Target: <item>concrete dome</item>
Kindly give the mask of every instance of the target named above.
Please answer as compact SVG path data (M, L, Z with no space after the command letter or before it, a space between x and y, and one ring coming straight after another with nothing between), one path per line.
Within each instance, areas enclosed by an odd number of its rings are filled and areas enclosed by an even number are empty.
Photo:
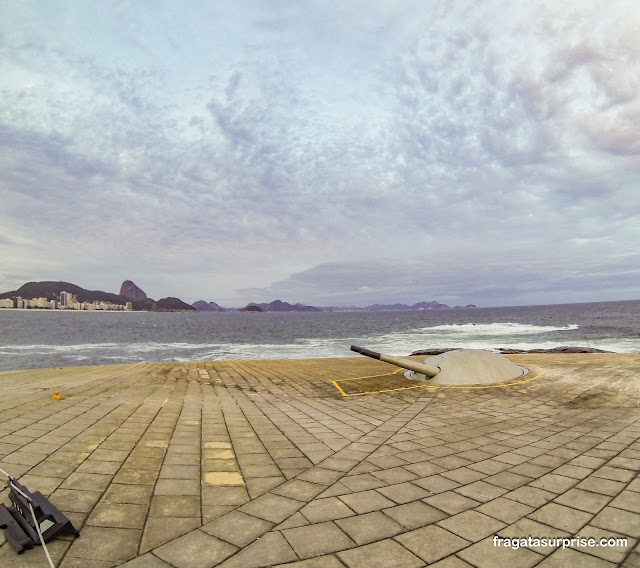
M430 367L437 367L442 370L430 379L424 375L413 371L408 371L404 374L408 379L423 381L433 385L451 386L480 385L488 385L506 383L527 373L528 369L518 366L499 354L483 350L461 349L446 352L426 359L423 363Z

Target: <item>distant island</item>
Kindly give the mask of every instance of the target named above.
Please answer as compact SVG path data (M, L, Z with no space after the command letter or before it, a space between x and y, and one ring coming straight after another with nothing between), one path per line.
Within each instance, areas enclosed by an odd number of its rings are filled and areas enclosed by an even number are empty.
M124 280L118 294L95 290L88 290L70 282L54 281L28 282L16 290L0 294L0 308L29 309L48 309L106 311L194 312L227 312L232 311L261 313L265 312L382 311L432 310L477 308L473 304L451 307L436 301L420 302L412 305L404 304L376 304L364 307L346 306L337 306L319 307L297 303L293 304L277 299L268 303L256 303L252 302L241 308L226 308L212 301L199 300L190 305L176 297L169 297L156 300L149 298L143 290L130 280Z

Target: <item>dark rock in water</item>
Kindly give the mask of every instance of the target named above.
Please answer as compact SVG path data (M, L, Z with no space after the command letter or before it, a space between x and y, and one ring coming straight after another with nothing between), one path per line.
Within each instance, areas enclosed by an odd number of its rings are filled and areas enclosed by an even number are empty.
M564 346L561 346L553 348L545 349L540 348L527 350L512 348L499 348L499 352L502 354L515 354L538 353L613 353L613 352L595 348ZM411 353L411 355L420 355L431 356L436 355L457 349L458 348L443 348L439 349L435 348L433 349L418 350Z
M146 293L131 281L126 279L122 284L120 290L119 296L125 300L133 303L148 299Z
M184 302L178 298L172 297L168 297L159 300L152 305L151 310L152 311L172 312L177 311L197 311L194 307Z
M212 301L213 302L207 302L203 300L200 300L193 303L192 305L197 311L220 312L224 311L224 309L216 303Z
M527 350L508 348L500 348L499 351L503 354L513 354L536 353L613 353L612 351L608 351L595 348L566 346L553 347L555 348L544 349L540 348Z

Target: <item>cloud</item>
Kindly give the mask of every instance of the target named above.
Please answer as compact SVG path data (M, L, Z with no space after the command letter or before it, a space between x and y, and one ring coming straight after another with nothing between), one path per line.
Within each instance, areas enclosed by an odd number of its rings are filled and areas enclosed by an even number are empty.
M276 294L289 301L373 301L428 299L434 293L499 303L530 297L574 286L603 298L624 294L616 282L592 276L603 265L626 282L639 235L640 134L635 126L640 116L639 18L632 2L533 3L525 5L490 2L423 3L247 2L240 9L196 3L179 9L122 3L112 7L65 9L53 3L44 12L27 3L12 5L0 27L0 72L3 77L0 110L1 218L7 238L19 238L33 246L21 249L8 244L9 258L20 258L27 272L52 257L51 251L73 251L65 257L54 254L59 280L82 280L90 272L93 288L105 287L100 278L125 279L137 271L162 288L158 293L241 303L255 294ZM564 259L547 279L533 277L556 257ZM479 288L468 277L468 265L479 275L491 266ZM584 285L562 272L568 267L584 275ZM512 289L540 286L538 293L518 296ZM408 274L396 282L388 274ZM625 294L639 294L628 283ZM422 270L435 258L439 266Z

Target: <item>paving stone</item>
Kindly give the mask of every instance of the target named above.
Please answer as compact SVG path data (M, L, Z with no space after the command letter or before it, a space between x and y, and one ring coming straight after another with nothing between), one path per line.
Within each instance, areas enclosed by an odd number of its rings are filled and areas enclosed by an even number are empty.
M241 510L246 513L265 520L275 523L279 523L300 509L302 505L299 501L273 494L265 494L241 507Z
M574 509L557 503L549 503L527 516L542 523L571 533L575 533L593 518L592 514Z
M311 524L348 517L354 515L354 511L348 507L340 500L336 496L324 499L315 499L301 509L300 512Z
M468 546L470 542L442 528L435 525L430 525L419 529L399 535L395 539L411 552L423 560L428 563L432 563L458 551Z
M203 526L202 530L216 537L241 548L247 545L263 535L273 527L274 523L252 516L236 510L229 513Z
M143 529L145 522L147 510L147 505L131 504L120 504L98 503L89 516L86 523L87 525L105 527Z
M534 508L528 505L524 504L505 498L497 498L477 508L477 511L497 519L505 523L512 524L532 512Z
M357 545L361 545L394 536L400 533L404 532L404 528L388 516L385 516L381 511L377 511L353 517L337 520L336 523Z
M556 550L539 564L537 568L564 568L568 567L585 568L615 568L616 564L604 561L587 553L568 548Z
M339 561L334 555L326 555L324 556L320 556L312 559L277 565L273 568L344 568L344 564Z
M574 487L554 500L554 502L583 511L591 513L597 513L612 500L609 496L599 494L584 490Z
M171 568L171 566L152 554L148 553L140 556L133 560L121 565L124 568ZM78 568L84 568L86 567L78 565ZM63 568L63 566L59 567Z
M424 502L445 512L450 515L456 514L469 509L474 508L480 504L479 502L452 491L448 491L424 499Z
M212 568L239 550L234 546L229 544L199 530L194 530L154 550L154 554L163 560L178 568Z
M132 559L137 555L138 545L142 535L142 530L118 528L107 528L86 526L82 529L81 536L72 543L67 555L93 561L107 561L120 562Z
M386 539L378 542L342 552L337 554L343 564L350 568L419 568L426 565L423 561L396 542L390 539Z
M295 560L296 556L290 546L280 533L269 533L246 547L236 555L220 565L223 568L247 568L270 567L274 565Z
M361 514L394 506L396 503L388 499L378 492L372 490L370 491L362 491L362 492L339 496L338 498L344 502L347 506L358 514Z
M245 487L237 487L225 486L215 487L203 486L201 490L202 505L214 505L218 506L233 505L238 506L244 504L249 501L249 497Z
M381 512L390 517L405 528L410 530L434 523L446 517L445 513L420 501L417 501L384 509Z
M199 518L201 514L200 507L200 495L186 495L182 496L168 495L155 495L152 500L149 512L149 516L154 517L180 517Z
M507 492L507 490L483 481L477 481L454 489L454 491L479 502L487 502L493 500Z
M476 542L491 534L495 534L507 525L504 523L493 518L476 511L468 510L438 522L437 525L471 542Z
M597 527L633 537L638 537L640 534L640 514L612 507L613 506L607 506L589 523Z
M299 557L303 559L324 554L331 553L347 549L355 546L354 542L331 521L307 526L283 530L282 533Z
M494 546L493 537L489 537L459 552L457 555L477 568L512 568L517 566L519 568L529 568L538 564L544 557L537 553L522 547L515 549L502 546Z
M145 553L187 533L200 526L200 517L193 518L177 517L149 517L146 522L140 546L140 553Z

